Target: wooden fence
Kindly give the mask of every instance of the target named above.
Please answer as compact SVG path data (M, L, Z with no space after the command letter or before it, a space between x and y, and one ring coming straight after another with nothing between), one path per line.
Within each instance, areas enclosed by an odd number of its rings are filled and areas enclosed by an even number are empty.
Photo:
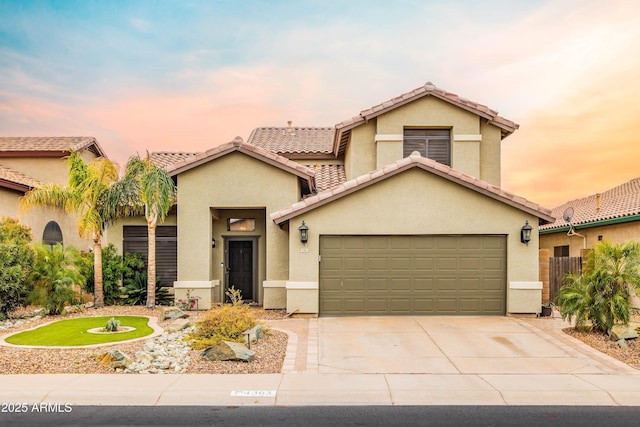
M558 290L563 284L564 279L567 274L580 274L582 271L582 257L549 257L549 300L555 302L556 295Z

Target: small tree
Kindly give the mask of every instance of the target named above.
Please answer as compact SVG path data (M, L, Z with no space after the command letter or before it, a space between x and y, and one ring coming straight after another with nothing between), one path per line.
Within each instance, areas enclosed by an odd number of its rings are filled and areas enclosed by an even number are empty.
M592 251L587 255L582 275L569 275L565 280L565 285L560 288L556 301L559 307L563 319L576 320L576 326L582 326L590 322L596 330L606 332L617 323L628 324L632 307L629 294L640 287L640 244L636 242L617 244L604 241L593 247Z
M0 319L5 318L19 307L25 305L29 289L27 281L33 260L33 251L30 245L31 240L30 229L12 218L2 217L0 221Z
M43 244L35 245L35 256L32 270L29 279L34 287L28 297L28 301L33 304L41 305L51 314L60 314L66 305L75 305L80 303L79 295L73 289L73 285L80 285L84 282L84 278L80 273L77 266L78 251L72 248L65 248L60 243L52 247Z

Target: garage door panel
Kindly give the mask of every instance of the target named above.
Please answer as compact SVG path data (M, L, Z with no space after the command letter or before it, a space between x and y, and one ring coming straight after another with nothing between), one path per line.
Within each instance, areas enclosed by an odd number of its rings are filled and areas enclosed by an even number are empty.
M343 241L342 248L346 250L351 250L356 249L365 250L366 246L365 242L366 240L366 236L350 236Z
M391 298L390 302L389 307L390 312L396 314L411 314L412 310L411 309L411 299L407 297L403 298Z
M410 277L403 277L405 278L397 277L392 277L388 279L389 283L389 290L392 294L395 292L409 292L411 289L411 283L412 281Z
M388 237L386 236L371 236L367 239L366 244L366 248L369 250L386 250L388 247Z
M453 257L438 257L436 263L436 267L439 272L446 271L457 271L458 267L458 259Z
M437 292L451 292L456 290L458 286L458 282L457 278L435 278L436 288Z
M483 281L482 286L482 290L486 292L502 292L504 288L504 283L502 282L504 281L499 278L484 278Z
M434 271L435 267L435 260L433 257L429 257L413 256L413 271Z
M431 293L435 291L434 279L431 277L414 277L413 282L413 288L414 292L421 293Z
M389 292L388 285L388 278L384 277L385 278L367 278L367 290L371 292Z
M468 292L477 293L482 292L484 287L482 279L477 277L470 278L461 278L459 281L459 288L461 293L470 293Z
M435 307L435 298L413 298L413 313L418 314L433 314Z
M358 278L344 278L342 281L342 290L345 292L363 292L367 290L366 284L366 280L363 276Z
M406 236L390 236L389 239L389 244L388 248L392 250L405 249L412 249L412 244L411 240L407 239Z
M383 257L374 256L366 258L366 266L368 270L380 270L385 271L389 269L388 257Z
M320 297L320 313L326 315L409 314L505 314L506 301L506 236L451 236L321 236Z
M345 257L344 260L344 269L348 270L353 273L350 274L358 273L362 273L365 269L366 263L364 257Z

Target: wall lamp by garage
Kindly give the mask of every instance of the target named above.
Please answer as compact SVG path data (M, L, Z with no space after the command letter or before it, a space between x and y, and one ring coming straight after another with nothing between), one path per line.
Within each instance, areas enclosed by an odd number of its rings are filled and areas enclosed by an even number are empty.
M211 244L212 246L210 247L215 248L216 246L216 242L215 238L212 238L212 242Z
M300 233L300 239L301 243L306 244L308 240L308 229L309 231L308 225L307 227L305 223L303 220L302 224L298 229Z
M521 229L521 242L528 246L529 243L531 239L532 227L532 226L528 224L528 219L525 224Z

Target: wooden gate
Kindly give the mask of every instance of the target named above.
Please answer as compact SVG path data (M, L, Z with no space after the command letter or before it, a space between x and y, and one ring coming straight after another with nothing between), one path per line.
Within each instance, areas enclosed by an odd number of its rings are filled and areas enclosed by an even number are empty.
M549 257L549 300L555 302L556 295L558 290L563 284L564 279L567 274L580 274L582 271L582 257Z

